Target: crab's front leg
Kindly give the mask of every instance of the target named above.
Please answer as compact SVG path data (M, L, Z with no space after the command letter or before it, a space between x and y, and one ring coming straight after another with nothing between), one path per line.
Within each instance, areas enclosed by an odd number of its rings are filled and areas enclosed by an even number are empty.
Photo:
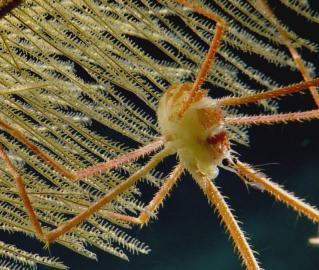
M261 11L263 14L267 16L267 17L277 30L283 42L289 51L292 58L295 63L296 66L305 81L309 81L312 79L310 75L310 73L305 64L305 63L295 47L291 44L291 40L286 30L282 27L267 3L267 1L265 0L259 0L255 1L249 1L256 9ZM317 88L313 86L310 86L309 89L317 108L319 108L319 94Z
M193 103L199 98L201 98L200 88L204 81L215 59L217 51L220 46L221 41L225 30L226 24L225 20L220 17L214 13L207 10L203 8L199 5L192 3L186 0L176 0L176 2L189 8L193 11L214 21L217 23L216 26L214 36L210 44L210 46L205 56L205 58L196 77L196 79L192 86L190 94L187 100L183 103L178 112L178 116L181 117L184 113L191 105Z

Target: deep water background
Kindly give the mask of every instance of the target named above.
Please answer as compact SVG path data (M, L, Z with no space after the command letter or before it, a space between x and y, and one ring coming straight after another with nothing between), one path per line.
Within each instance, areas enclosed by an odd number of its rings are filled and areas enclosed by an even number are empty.
M241 269L241 261L235 253L234 248L216 214L208 204L206 199L189 175L185 175L173 191L159 212L158 220L152 220L147 227L134 229L132 235L147 243L153 251L148 255L135 255L129 254L130 263L96 250L99 259L98 263L87 259L57 245L51 245L51 255L59 257L74 270L87 270L91 269L100 270L133 270L137 269L158 270L182 270L205 269L232 270ZM319 249L308 244L309 237L315 236L317 232L317 226L304 217L298 216L294 210L277 201L265 192L251 188L247 189L238 177L222 170L215 182L220 188L238 218L242 222L241 226L250 238L250 242L255 250L259 253L258 258L263 268L269 270L319 270ZM309 123L292 123L284 125L251 128L250 132L251 140L250 147L234 147L240 154L241 160L256 165L275 181L313 205L319 207L319 134L318 121L313 121ZM318 25L306 23L291 12L276 5L275 1L271 1L275 9L288 24L294 25L293 29L319 44ZM293 111L315 108L308 93L284 98L281 104L284 111ZM4 237L16 243L20 247L27 247L34 246L34 250L41 251L42 245L36 241L25 241L21 243L20 236L13 235ZM287 78L285 72L273 72L270 67L265 67L275 79L282 82L299 81L300 77L292 78L290 72ZM146 202L150 199L155 190L141 185ZM312 58L314 54L309 54L309 59L319 67L319 60ZM247 61L254 61L251 56L247 56ZM40 265L39 269L43 270L47 268ZM167 166L171 166L170 162L166 162Z

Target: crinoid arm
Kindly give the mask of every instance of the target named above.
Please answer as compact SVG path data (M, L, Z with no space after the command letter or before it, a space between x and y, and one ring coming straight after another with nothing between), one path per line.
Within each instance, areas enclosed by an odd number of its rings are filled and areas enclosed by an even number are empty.
M97 164L93 166L75 172L69 171L54 160L47 154L38 147L18 130L10 126L0 119L0 128L19 140L31 149L31 150L65 177L71 180L78 180L106 171L137 159L142 156L158 150L164 143L163 139L161 138L145 146L111 160ZM44 234L37 216L29 197L22 177L12 162L4 149L0 147L0 157L6 164L10 173L16 181L17 190L26 210L32 225L38 238L47 243L55 240L50 240L53 235L58 235L54 239L63 234L63 229L61 230L58 228L55 230L56 234L50 233L48 237ZM115 197L118 193L123 191L139 179L132 176L131 181L125 182L120 185L118 189L113 190L113 195L107 196L109 199L100 200L81 215L82 218L78 217L71 220L72 222L67 223L68 231L72 228L71 224L75 223L77 224L85 220L89 216L99 209L110 200ZM163 154L169 152L166 148L165 152L164 150L154 157L156 162L149 161L151 165L146 165L145 169L141 168L142 175L140 171L135 174L142 176L152 169L152 164L156 164L162 159L155 159ZM127 187L126 187L125 183L132 183Z
M210 179L203 175L196 173L192 172L192 174L198 184L214 207L221 218L226 228L234 242L234 244L247 269L248 270L259 270L261 269L254 255L254 252L250 246L242 230L239 226L231 210L227 204L224 198L218 189L215 185Z
M249 182L255 183L261 186L266 191L272 195L278 200L282 202L291 207L300 214L304 215L314 222L319 223L319 211L314 207L306 203L291 193L287 192L284 188L268 179L268 178L261 173L257 171L247 164L241 162L237 160L234 161L231 161L231 167L235 169L238 174Z
M10 126L0 119L0 128L4 130L30 148L31 150L65 177L71 180L79 180L113 168L137 159L142 156L158 150L162 146L164 142L162 138L160 138L152 143L111 160L104 162L95 165L76 172L69 171L54 160L47 154L38 147L30 140L18 130ZM10 173L16 181L16 185L20 196L35 232L39 239L45 242L50 242L44 234L36 214L29 197L22 177L12 162L4 149L0 146L0 158L6 163ZM85 216L82 212L83 219L71 219L74 221L67 224L69 229L73 228L71 224L76 223L77 224L85 220L90 215L99 209L105 204L95 203L90 209L90 214ZM147 170L140 169L146 174L151 168ZM111 195L111 199L115 197L117 195ZM119 190L125 191L125 187ZM138 176L142 174L137 172ZM61 234L61 230L57 230ZM166 153L167 149L163 152ZM130 184L133 185L134 181ZM157 160L158 163L161 160Z

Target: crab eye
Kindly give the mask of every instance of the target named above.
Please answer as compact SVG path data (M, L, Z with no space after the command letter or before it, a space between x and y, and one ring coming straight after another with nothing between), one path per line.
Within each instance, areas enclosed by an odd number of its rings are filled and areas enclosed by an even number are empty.
M227 135L225 131L221 131L221 132L216 134L212 136L207 138L206 141L209 144L213 144L211 145L222 143L226 140L226 137Z

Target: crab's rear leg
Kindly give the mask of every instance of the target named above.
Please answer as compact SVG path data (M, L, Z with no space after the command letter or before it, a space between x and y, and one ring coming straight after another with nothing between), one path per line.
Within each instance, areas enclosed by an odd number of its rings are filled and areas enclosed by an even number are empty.
M0 119L0 128L6 131L14 137L23 143L38 156L43 160L49 164L55 169L62 175L67 178L74 181L82 179L113 168L137 159L142 156L148 154L157 150L163 145L164 141L162 138L160 138L153 142L145 146L138 149L122 155L114 159L108 161L102 162L90 167L73 172L66 169L61 165L54 160L31 141L23 134L18 130L12 127Z
M153 198L149 203L142 211L138 217L134 217L127 215L110 212L108 215L109 217L124 221L130 223L143 225L148 223L149 219L152 217L154 213L163 202L164 200L168 195L173 186L174 186L179 179L184 169L182 165L178 164L176 167L165 180L163 184Z
M45 240L45 238L40 224L36 214L33 208L25 187L22 176L19 173L10 159L6 153L6 152L0 145L0 158L3 159L4 163L6 164L10 174L12 175L15 180L18 192L19 195L23 203L30 220L32 225L33 226L37 236L42 240Z
M63 235L79 224L83 222L99 210L108 203L110 202L117 196L125 191L133 185L140 179L144 176L151 170L156 167L158 163L162 161L165 157L171 154L172 150L168 148L164 148L164 149L152 157L152 158L147 164L132 175L123 182L113 188L109 191L101 198L88 207L88 208L79 214L64 223L55 229L51 231L47 234L47 242L48 244L54 241L59 237Z
M304 215L313 221L319 223L319 211L314 207L306 203L292 194L283 189L282 187L275 183L271 181L266 177L259 172L253 169L252 167L237 160L233 160L235 161L231 161L231 167L234 168L239 175L250 182L252 182L262 186L263 190L265 190L272 195L278 200L283 202L294 209L299 213Z
M178 114L180 118L193 102L197 99L197 95L201 93L199 90L204 81L215 58L218 49L220 45L221 41L226 25L225 21L220 17L196 4L191 3L185 0L176 0L176 2L189 8L193 11L214 21L217 23L213 39L212 40L208 51L197 75L192 87L191 92L187 100L183 104Z
M235 246L247 269L248 270L259 270L261 269L254 255L254 252L251 248L243 232L239 226L236 220L219 190L210 179L205 176L200 175L195 173L191 173L203 191L206 195L208 199L216 209L229 233L234 242Z
M164 142L161 138L145 146L111 160L104 162L95 165L76 172L68 171L61 165L55 161L47 154L34 144L18 130L10 126L0 119L0 128L4 130L23 143L41 158L68 179L73 180L78 180L113 168L137 159L142 156L158 150L162 146ZM6 153L4 149L0 147L0 158L3 159L8 168L9 171L15 180L18 192L37 236L43 241L47 242L46 238L43 233L40 223L27 193L23 179Z

